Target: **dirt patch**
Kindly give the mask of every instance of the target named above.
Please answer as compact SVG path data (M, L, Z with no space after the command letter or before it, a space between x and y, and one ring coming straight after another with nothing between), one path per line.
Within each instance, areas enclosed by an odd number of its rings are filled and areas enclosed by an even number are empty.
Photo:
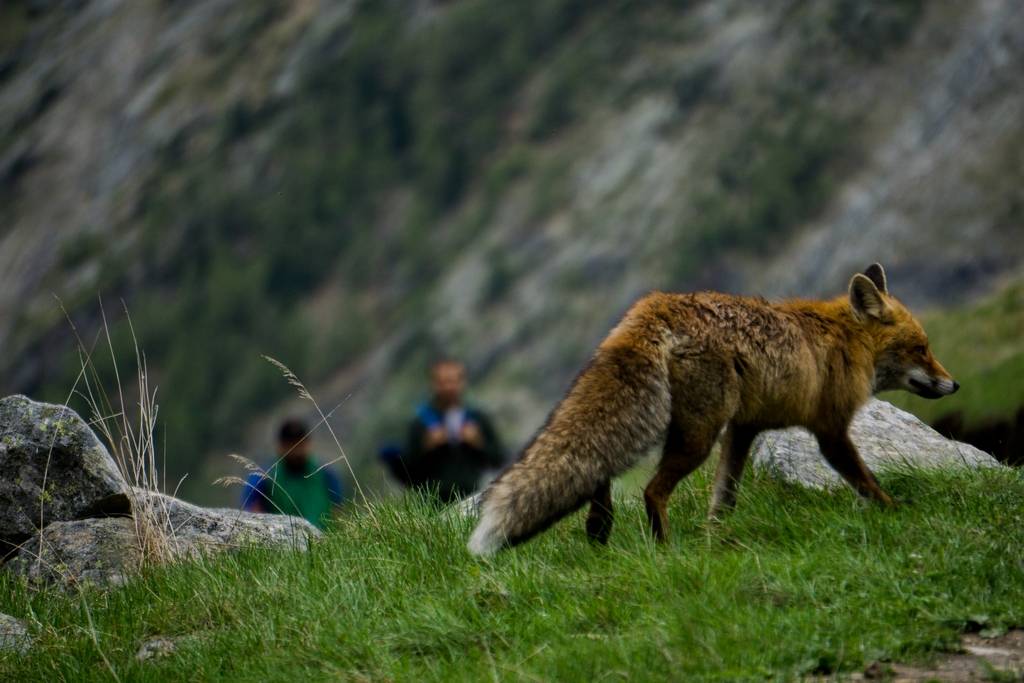
M1000 636L988 639L977 634L966 634L961 641L961 652L943 656L931 666L912 666L898 663L874 662L862 672L834 679L855 681L874 680L901 683L932 681L1024 681L1024 630L1014 630Z

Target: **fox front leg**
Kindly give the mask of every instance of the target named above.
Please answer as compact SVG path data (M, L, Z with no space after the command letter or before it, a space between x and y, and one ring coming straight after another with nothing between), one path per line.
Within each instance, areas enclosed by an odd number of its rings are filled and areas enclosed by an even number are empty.
M892 507L894 503L890 496L881 489L874 475L866 466L848 435L844 432L840 436L824 434L816 435L822 454L829 463L860 495L879 502L888 507Z

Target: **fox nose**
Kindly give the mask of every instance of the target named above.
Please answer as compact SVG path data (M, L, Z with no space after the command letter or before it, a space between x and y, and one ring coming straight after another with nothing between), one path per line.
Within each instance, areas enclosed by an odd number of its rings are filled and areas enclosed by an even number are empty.
M950 393L956 393L960 387L959 383L958 382L954 380L952 384L952 392Z

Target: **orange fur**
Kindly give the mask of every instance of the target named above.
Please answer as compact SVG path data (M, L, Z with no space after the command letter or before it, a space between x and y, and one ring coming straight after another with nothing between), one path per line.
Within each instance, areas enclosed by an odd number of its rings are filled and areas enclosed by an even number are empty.
M816 434L824 457L860 494L885 504L892 504L857 453L846 432L854 414L876 390L904 388L935 397L956 390L957 385L929 352L924 331L904 306L888 294L883 269L876 264L852 278L848 295L828 301L794 300L773 304L761 299L706 292L693 294L652 293L636 303L607 337L518 462L494 481L483 496L480 522L470 540L471 551L484 554L527 539L590 500L587 531L594 540L605 542L613 524L609 480L629 468L651 445L664 444L660 466L644 492L652 533L661 541L667 534L666 502L678 481L703 463L724 427L725 433L710 514L718 515L735 505L735 492L752 440L761 430L799 425Z

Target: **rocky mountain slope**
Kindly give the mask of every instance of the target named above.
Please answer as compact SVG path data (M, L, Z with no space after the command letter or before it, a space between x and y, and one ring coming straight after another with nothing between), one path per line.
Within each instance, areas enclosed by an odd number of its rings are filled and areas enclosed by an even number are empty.
M279 357L307 382L335 428L368 488L384 485L371 461L376 443L399 434L431 356L444 352L467 359L477 398L494 410L513 447L528 438L600 337L635 297L650 289L714 288L775 296L838 294L853 270L882 260L894 292L918 309L964 305L1021 277L1024 260L1024 10L1011 0L970 3L882 2L587 2L575 0L416 2L78 0L4 3L0 20L0 394L26 392L51 400L65 400L80 368L71 327L53 297L61 299L86 347L101 327L97 294L103 295L116 355L131 366L130 335L117 301L124 298L159 389L170 479L191 471L187 495L209 499L210 457L232 450L254 452L267 441L272 416L308 409L259 354Z

